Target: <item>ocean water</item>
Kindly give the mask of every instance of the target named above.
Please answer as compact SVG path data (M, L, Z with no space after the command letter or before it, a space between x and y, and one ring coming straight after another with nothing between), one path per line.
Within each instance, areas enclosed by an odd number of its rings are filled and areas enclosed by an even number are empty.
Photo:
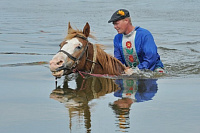
M99 133L106 132L145 132L160 133L171 132L182 133L191 132L196 133L200 130L199 126L200 118L198 114L200 110L199 88L200 84L200 28L198 28L200 20L200 0L156 0L152 1L146 0L135 1L129 0L113 0L107 1L101 0L76 0L72 1L64 0L36 0L32 1L28 0L0 0L0 7L0 81L1 87L0 108L1 112L0 117L0 132L10 133L17 132L23 133L30 132L61 132L81 133L84 132ZM82 29L87 21L90 24L91 32L98 40L88 39L93 43L103 44L107 53L113 55L113 39L116 33L113 25L107 22L113 13L120 8L125 8L129 10L133 21L133 25L140 26L149 30L153 35L158 48L158 52L168 72L167 75L159 77L152 77L146 81L143 79L123 79L119 82L115 80L105 79L89 79L85 91L81 91L82 80L70 79L64 79L64 77L58 80L57 90L55 90L55 81L48 67L48 62L58 50L58 46L67 33L68 22L71 22L72 27ZM133 91L135 101L121 101L120 93L115 93L116 89L114 83L131 82L135 83L140 86L134 86L137 91ZM125 111L118 108L117 104L121 105L128 106ZM111 90L106 93L103 91L107 84ZM95 91L91 89L95 82L97 88L103 86ZM92 95L85 97L87 93ZM75 95L79 98L70 96Z

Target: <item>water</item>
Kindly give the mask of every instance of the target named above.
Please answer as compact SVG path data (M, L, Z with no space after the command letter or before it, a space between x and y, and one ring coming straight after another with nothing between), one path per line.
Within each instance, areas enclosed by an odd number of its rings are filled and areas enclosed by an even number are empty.
M41 1L17 0L13 1L9 0L0 0L0 73L1 94L0 101L0 132L10 133L17 132L25 133L28 132L61 132L59 133L68 132L74 133L85 132L99 133L106 132L145 132L160 133L171 132L182 133L191 132L195 133L199 132L199 126L200 118L198 114L200 110L199 102L200 70L200 30L198 27L200 21L199 12L200 1L196 0L156 0L152 1L144 0L137 1L125 0L118 1L82 0L69 1L65 0L45 0ZM73 77L68 80L62 78L58 80L58 87L63 88L63 92L55 91L55 82L48 68L48 62L58 50L58 46L67 33L67 25L70 20L72 26L82 30L86 22L89 22L92 34L96 36L97 40L90 39L90 42L104 44L106 53L113 54L113 46L112 42L113 38L116 33L112 24L107 23L112 13L120 8L125 8L129 10L133 21L133 24L147 29L151 31L158 47L158 51L165 66L168 71L168 75L160 76L150 75L151 79L132 78L130 82L138 83L139 86L134 86L131 97L123 101L121 97L117 97L115 91L115 80L108 79L90 78L86 81L91 87L81 90L82 80L78 81ZM142 89L143 100L138 95L142 88L147 88L152 86L153 90L149 89ZM108 84L113 89L106 93L104 89ZM95 91L90 89L96 85L97 93L90 93ZM68 96L73 96L74 93L79 98L73 97L71 101ZM120 110L118 104L127 108ZM131 79L123 78L124 82ZM83 100L87 95L87 100ZM154 81L152 78L158 78Z

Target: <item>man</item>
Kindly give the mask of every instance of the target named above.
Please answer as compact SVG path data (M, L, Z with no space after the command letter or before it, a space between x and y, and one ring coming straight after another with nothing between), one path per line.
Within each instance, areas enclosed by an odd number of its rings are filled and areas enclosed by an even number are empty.
M152 34L147 30L140 27L134 27L132 24L129 12L127 10L123 9L118 9L112 16L108 23L112 22L114 26L118 33L115 37L114 40L114 56L129 68L133 68L136 70L142 70L147 69L153 71L160 72L164 72L164 67L162 62L161 62L159 54L157 52L157 47L154 41Z

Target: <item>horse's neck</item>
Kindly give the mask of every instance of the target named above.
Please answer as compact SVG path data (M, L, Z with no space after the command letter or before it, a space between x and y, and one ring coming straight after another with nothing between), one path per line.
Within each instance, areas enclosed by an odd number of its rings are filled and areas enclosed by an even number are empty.
M101 46L97 46L97 61L99 64L100 65L96 65L96 71L93 72L96 73L107 74L114 75L118 75L122 74L123 71L124 73L125 67L119 60L108 54L103 50L99 47Z
M123 71L124 73L125 66L117 59L108 54L102 49L100 44L95 44L96 46L96 58L94 61L95 52L94 45L90 43L89 42L88 49L86 55L86 57L84 67L81 67L83 71L90 72L92 71L93 74L103 74L116 75L120 75ZM92 68L93 66L94 64L94 68ZM96 63L93 63L94 62Z
M85 61L84 66L80 67L80 69L87 72L91 72L92 70L93 60L94 52L93 48L93 44L89 43L87 52L86 53L84 61L85 59L84 63Z

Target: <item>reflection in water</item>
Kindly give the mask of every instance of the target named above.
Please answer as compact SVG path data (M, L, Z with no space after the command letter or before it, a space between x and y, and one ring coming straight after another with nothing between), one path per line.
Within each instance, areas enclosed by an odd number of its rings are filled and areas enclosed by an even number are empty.
M77 88L75 89L70 88L68 82L70 81L66 80L64 83L63 88L60 87L60 86L55 89L50 95L50 98L54 99L60 102L65 104L66 108L68 108L70 120L69 125L70 131L72 128L72 118L76 116L78 116L80 126L83 122L82 121L84 118L85 126L86 130L87 128L87 132L91 132L91 118L90 107L88 104L92 99L96 99L109 93L116 91L120 89L116 83L111 79L95 77L93 77L86 79L81 79L83 78L79 76L76 80L76 84Z
M142 79L138 80L134 79L117 79L117 80L105 78L96 77L92 77L85 79L79 76L75 80L76 88L74 89L69 86L69 80L64 81L63 87L59 86L50 94L50 98L54 99L64 104L68 108L70 121L69 127L71 131L73 124L73 119L79 118L78 119L75 124L80 126L84 123L87 132L91 132L91 117L90 106L87 104L93 99L97 99L109 93L114 92L114 96L120 98L113 103L109 105L114 111L116 115L117 121L116 123L120 130L124 132L129 128L130 121L129 114L132 103L137 102L141 102L151 100L157 91L157 87L156 80L152 79Z
M115 81L117 85L118 84L121 89L116 91L114 94L114 96L119 97L121 98L116 101L113 102L115 103L110 104L110 106L114 111L116 115L117 120L116 124L119 128L120 129L116 131L127 132L127 129L130 128L130 122L129 117L130 109L131 105L135 102L142 102L150 100L154 97L157 92L157 82L156 84L157 79L138 79L140 80L132 79L118 79Z

